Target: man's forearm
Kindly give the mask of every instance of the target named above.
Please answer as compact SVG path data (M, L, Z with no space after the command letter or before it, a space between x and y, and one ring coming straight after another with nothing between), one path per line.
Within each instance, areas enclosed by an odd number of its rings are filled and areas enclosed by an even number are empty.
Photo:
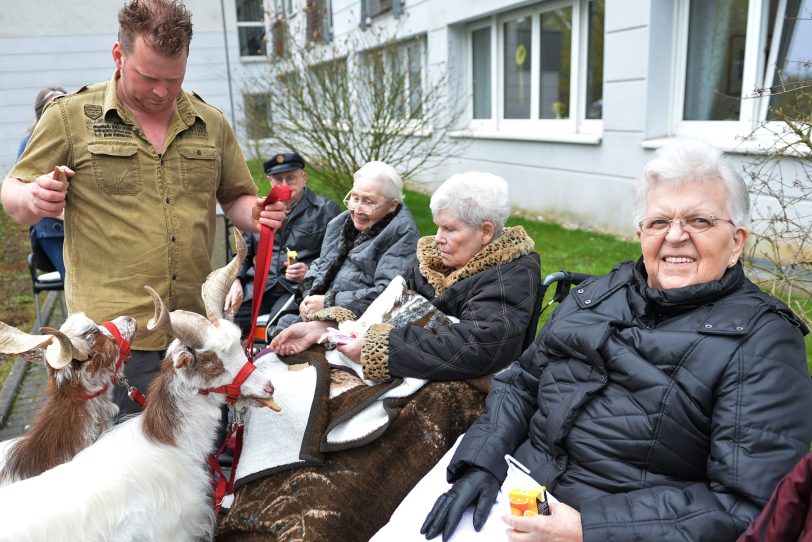
M32 199L30 183L26 183L14 177L9 177L5 178L0 189L0 200L5 211L9 215L20 224L29 225L35 224L42 218L34 213L29 203Z
M222 204L223 211L229 221L237 227L241 232L257 232L258 228L257 224L252 215L252 210L255 205L257 200L256 196L248 194L244 194L228 204Z

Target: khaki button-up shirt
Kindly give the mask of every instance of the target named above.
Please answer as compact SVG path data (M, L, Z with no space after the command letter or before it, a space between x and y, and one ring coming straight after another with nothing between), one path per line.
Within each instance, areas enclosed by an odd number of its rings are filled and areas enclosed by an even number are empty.
M205 314L199 288L211 270L211 257L216 229L215 202L230 203L242 195L257 192L234 134L220 111L182 90L169 125L164 154L158 155L116 93L117 72L111 81L86 87L74 94L59 98L45 110L22 156L9 175L28 182L64 163L77 173L69 182L65 213L66 296L69 312L82 311L99 323L124 314L137 318L138 328L133 348L143 350L164 350L171 338L166 334L146 331L146 323L153 314L153 303L143 286L150 285L160 294L170 310L183 309Z

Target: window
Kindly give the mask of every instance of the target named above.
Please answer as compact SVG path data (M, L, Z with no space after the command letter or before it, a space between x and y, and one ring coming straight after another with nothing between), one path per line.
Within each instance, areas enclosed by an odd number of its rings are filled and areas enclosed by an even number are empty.
M270 136L270 129L268 121L270 112L270 97L266 94L244 94L243 96L247 136L251 139L262 139Z
M365 28L371 24L373 18L391 11L395 17L400 17L403 13L403 0L361 0L361 27Z
M425 44L425 35L379 48L366 54L366 69L374 110L385 111L390 108L397 118L406 119L421 119L423 114L423 92Z
M471 110L472 128L512 131L567 133L600 131L602 114L604 0L571 0L560 2L545 2L521 10L503 13L482 21L469 25Z
M472 49L472 76L473 98L473 118L477 119L490 118L491 114L491 30L489 26L475 30L471 33Z
M775 118L775 110L795 107L800 88L812 82L812 66L809 62L812 31L812 0L720 0L713 2L698 0L685 0L679 5L678 20L680 24L677 66L682 75L678 78L675 133L693 134L715 130L717 135L747 135L763 121Z
M241 57L266 56L266 41L264 12L261 0L236 0L237 18L237 25L240 54Z
M313 43L325 42L331 40L332 18L330 2L326 0L307 0L307 6L306 10L307 14L307 41Z

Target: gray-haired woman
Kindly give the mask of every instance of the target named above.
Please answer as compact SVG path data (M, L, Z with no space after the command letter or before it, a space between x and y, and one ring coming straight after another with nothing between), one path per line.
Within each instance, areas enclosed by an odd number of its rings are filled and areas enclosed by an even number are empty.
M745 276L739 260L748 236L749 201L746 186L719 151L702 142L681 140L659 150L637 183L635 208L642 259L618 264L609 274L587 280L560 304L531 347L507 370L494 377L486 413L466 432L446 470L453 487L440 496L421 529L427 538L450 537L467 507L474 506L474 528L481 529L507 472L504 454L511 454L561 501L550 503L551 516L510 516L506 508L493 511L507 524L507 540L523 540L734 540L766 503L775 484L808 450L812 432L812 384L807 373L804 338L809 329L784 303L760 291ZM422 504L410 517L421 517L429 508Z
M536 303L540 280L540 259L534 248L534 243L521 226L505 228L504 224L510 212L507 182L500 177L488 173L471 172L452 176L433 195L430 203L438 234L420 239L417 248L418 265L404 276L409 287L427 299L444 314L458 318L460 323L432 329L415 326L395 328L388 324L373 324L364 336L337 348L345 355L363 365L365 379L380 380L392 377L414 377L432 380L456 380L491 374L503 368L518 355L535 334ZM321 311L311 317L316 321L294 325L283 332L272 342L272 349L283 355L291 355L302 351L314 343L327 327L335 326L337 321L353 320L360 316L375 296L371 295L347 305Z
M380 293L395 276L402 275L415 264L415 247L419 234L413 216L403 203L402 179L392 167L378 160L367 163L355 172L353 186L344 200L347 210L336 217L328 224L319 257L313 261L297 291L300 315L282 316L276 328L280 330L301 319L306 320L317 311L329 307L348 304L371 293Z

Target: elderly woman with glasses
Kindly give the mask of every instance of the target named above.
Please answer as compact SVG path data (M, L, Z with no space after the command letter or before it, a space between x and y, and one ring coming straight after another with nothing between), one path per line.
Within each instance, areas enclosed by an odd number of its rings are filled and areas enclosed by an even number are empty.
M508 540L691 540L734 541L766 503L774 486L808 450L812 433L812 388L806 363L804 337L809 328L782 302L762 292L745 277L740 258L748 237L749 198L746 186L718 150L701 142L679 141L660 149L646 167L635 188L635 208L642 259L618 264L609 274L580 283L552 315L532 346L506 371L495 376L486 412L467 432L447 465L446 477L454 485L432 505L432 499L415 505L411 517L426 517L420 532L430 539L442 533L445 541L454 532L466 507L474 506L473 525L478 532L486 522L506 531ZM551 515L512 516L506 503L490 510L507 473L505 454L511 454L561 502L550 502Z
M395 276L401 275L416 263L415 248L419 234L413 216L403 203L402 179L392 167L379 161L365 163L355 174L352 188L343 201L347 209L329 223L322 243L320 256L313 261L296 293L296 300L299 304L299 317L292 315L282 317L276 328L280 330L301 319L307 321L316 311L335 306L346 305L373 292L380 293Z

